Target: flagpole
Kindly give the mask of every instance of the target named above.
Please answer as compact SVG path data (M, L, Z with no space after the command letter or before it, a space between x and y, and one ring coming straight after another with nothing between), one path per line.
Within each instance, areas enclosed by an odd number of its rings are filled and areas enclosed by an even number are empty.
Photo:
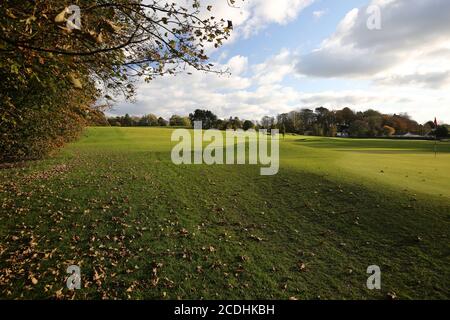
M435 127L435 142L434 146L435 158L437 157L437 129L438 125L436 117L435 117L434 121Z
M435 131L435 142L434 146L435 158L437 158L437 134Z

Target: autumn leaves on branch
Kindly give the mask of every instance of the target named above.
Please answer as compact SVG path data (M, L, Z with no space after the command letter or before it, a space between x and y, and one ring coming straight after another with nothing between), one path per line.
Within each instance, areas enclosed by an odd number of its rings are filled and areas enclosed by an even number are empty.
M212 6L202 7L198 0L191 1L188 7L169 2L156 0L151 1L129 0L103 1L87 1L36 0L32 1L5 1L0 8L0 73L2 78L0 103L4 106L0 112L2 140L1 144L20 145L26 155L28 147L19 141L24 137L20 132L32 122L37 126L45 126L48 121L26 120L28 116L25 110L45 109L50 114L61 111L61 105L71 103L77 116L83 118L89 108L94 108L94 104L101 96L108 102L119 96L133 98L135 80L142 78L149 81L160 75L188 72L193 69L221 73L208 63L207 50L211 48L220 46L229 36L232 23L212 16ZM35 131L33 140L40 139ZM59 133L61 125L57 123Z

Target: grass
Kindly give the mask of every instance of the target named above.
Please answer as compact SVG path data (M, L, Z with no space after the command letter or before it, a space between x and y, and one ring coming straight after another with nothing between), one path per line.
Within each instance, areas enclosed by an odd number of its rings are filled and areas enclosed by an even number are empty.
M389 295L404 299L449 299L450 259L450 143L440 143L438 157L434 157L432 141L359 140L288 136L280 143L281 165L277 176L259 176L259 166L244 165L226 166L187 165L175 166L170 159L170 128L89 128L81 140L68 146L52 158L32 163L27 167L0 170L0 298L66 298L86 299L115 298L150 299L290 299L384 299ZM65 288L66 268L71 264L80 265L82 274L82 289L72 292ZM373 264L380 265L382 273L382 289L371 291L366 288L367 267Z

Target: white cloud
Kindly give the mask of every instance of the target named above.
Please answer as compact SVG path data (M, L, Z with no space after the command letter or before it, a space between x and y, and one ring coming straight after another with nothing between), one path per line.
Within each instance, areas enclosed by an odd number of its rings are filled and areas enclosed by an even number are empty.
M275 23L282 25L284 25L294 20L303 9L312 4L315 0L279 0L275 1L259 0L248 0L248 7L245 9L248 10L247 18L241 28L245 38L256 33L267 26L268 24Z
M297 67L298 72L302 74L319 77L369 77L399 66L405 61L419 56L425 51L435 51L446 48L450 38L450 0L374 0L368 5L378 5L381 10L382 26L381 30L370 30L366 27L369 16L366 12L368 6L358 9L351 10L341 22L333 35L324 41L320 47L312 52L302 56ZM448 60L446 65L450 68Z
M248 63L248 59L249 58L238 55L231 58L228 62L227 66L232 74L238 76L245 72L247 69Z
M230 6L226 0L210 0L203 3L203 9L202 13L205 17L214 16L218 19L230 20L233 22L234 30L230 40L233 41L241 37L247 38L266 28L269 24L277 24L284 25L296 19L303 9L312 4L316 0L237 0L234 6ZM211 12L204 10L208 4L213 6ZM178 3L185 4L187 0L178 0Z
M149 113L154 113L168 118L173 114L180 114L185 115L197 108L208 108L222 117L227 117L233 115L245 118L256 120L265 115L288 111L294 108L299 101L299 93L292 88L279 85L288 71L292 71L294 64L290 59L291 53L285 49L276 55L270 57L263 63L252 67L248 67L248 58L238 55L230 58L226 64L217 65L217 69L227 69L231 71L231 75L219 75L211 73L192 72L192 75L182 74L154 79L151 83L142 82L138 84L136 102L132 104L126 103L120 103L110 114L122 114L126 112L135 115L141 115ZM247 77L250 68L252 71Z
M450 69L445 71L441 71L425 73L414 73L410 74L400 75L393 74L376 80L376 83L381 85L396 86L419 86L424 88L435 89L442 89L450 85Z
M254 75L253 78L259 85L264 85L276 83L280 82L289 74L291 74L295 67L296 63L296 56L287 49L282 49L279 54L269 58L264 62L260 64L255 65L253 68Z

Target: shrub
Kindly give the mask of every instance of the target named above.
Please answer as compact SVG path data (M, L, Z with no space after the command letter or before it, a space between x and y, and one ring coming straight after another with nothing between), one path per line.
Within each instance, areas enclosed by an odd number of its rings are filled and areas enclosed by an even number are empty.
M435 133L436 137L441 138L445 138L449 136L449 132L447 127L445 126L438 126L435 131Z

